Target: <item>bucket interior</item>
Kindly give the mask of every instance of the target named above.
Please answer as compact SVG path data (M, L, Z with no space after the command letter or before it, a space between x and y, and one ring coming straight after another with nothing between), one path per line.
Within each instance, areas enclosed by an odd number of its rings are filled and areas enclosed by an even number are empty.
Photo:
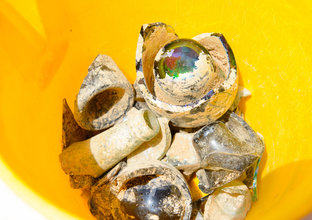
M2 0L0 4L0 154L1 176L17 194L47 217L62 216L62 219L93 219L88 209L87 202L81 196L81 191L70 188L68 178L61 169L58 157L61 151L62 98L66 98L72 110L75 97L93 59L100 53L110 55L129 80L133 83L136 77L135 66L135 54L140 28L142 24L160 21L171 25L181 38L191 38L201 33L222 32L233 50L239 70L240 84L252 92L252 96L241 103L247 121L255 131L259 132L264 136L266 147L260 166L259 179L259 199L252 207L246 219L298 219L312 211L312 137L311 133L312 79L311 74L312 64L311 29L312 21L312 3L304 0L299 4L295 1L229 1L224 0L174 1L105 1L101 0L83 1L53 1L37 0L20 1Z

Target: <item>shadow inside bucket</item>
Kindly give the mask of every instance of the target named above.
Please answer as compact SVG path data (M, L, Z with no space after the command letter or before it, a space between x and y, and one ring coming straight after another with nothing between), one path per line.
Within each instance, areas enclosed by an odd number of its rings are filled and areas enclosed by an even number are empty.
M306 177L312 174L312 160L303 160L300 161L289 163L270 172L263 177L259 176L258 183L259 193L259 197L258 201L254 203L251 210L247 216L247 219L258 219L261 215L261 219L283 219L279 210L284 210L285 213L289 213L289 219L299 219L302 217L302 213L293 212L290 210L302 209L301 201L304 201L308 204L312 204L312 195L309 190L312 184L312 179ZM305 215L309 214L311 206L305 206ZM298 194L298 191L305 191L308 193L302 194ZM300 198L298 200L293 198Z

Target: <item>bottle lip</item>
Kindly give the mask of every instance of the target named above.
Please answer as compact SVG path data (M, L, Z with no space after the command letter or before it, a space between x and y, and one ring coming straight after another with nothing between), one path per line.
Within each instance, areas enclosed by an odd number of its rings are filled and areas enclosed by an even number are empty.
M157 118L154 113L147 109L141 109L140 112L139 117L141 118L138 120L143 120L144 123L140 125L140 123L136 125L138 126L140 126L144 125L144 131L143 133L141 128L140 130L141 130L140 134L137 134L140 139L144 141L148 141L150 140L159 133L160 129L159 123Z
M144 109L142 110L143 114L143 117L146 123L150 129L155 130L159 129L159 126L157 118L150 110Z

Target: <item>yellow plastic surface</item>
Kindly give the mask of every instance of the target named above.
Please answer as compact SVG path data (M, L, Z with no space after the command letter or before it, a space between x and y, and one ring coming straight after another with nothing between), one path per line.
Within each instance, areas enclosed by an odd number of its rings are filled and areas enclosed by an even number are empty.
M270 0L254 1L199 0L195 1L184 0L132 1L92 0L86 1L66 0L0 0L0 175L14 191L40 212L50 219L91 219L86 202L80 196L80 191L71 189L66 175L62 172L58 159L61 148L62 99L66 97L71 107L89 66L98 53L110 55L133 83L135 76L135 51L141 24L160 21L172 25L180 37L189 38L205 32L220 32L224 34L234 52L238 66L242 84L251 91L252 97L247 99L243 105L248 123L265 137L266 149L260 166L259 185L259 200L253 206L247 219L299 219L312 211L312 97L312 1L274 1Z

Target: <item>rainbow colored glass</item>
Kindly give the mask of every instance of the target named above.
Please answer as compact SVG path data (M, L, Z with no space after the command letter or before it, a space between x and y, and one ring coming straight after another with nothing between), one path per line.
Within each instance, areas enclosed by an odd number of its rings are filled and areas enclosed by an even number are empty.
M194 72L197 68L196 63L199 59L199 54L202 53L208 54L208 51L196 41L189 39L178 39L166 45L164 48L157 66L156 65L157 72L160 78L165 78L167 75L173 78L178 78L181 74Z
M196 69L195 63L198 59L199 55L192 49L188 47L183 46L175 48L167 52L168 56L164 57L163 68L164 68L164 72L168 75L175 78L179 76L179 74L181 74L189 72L193 72L194 69Z

